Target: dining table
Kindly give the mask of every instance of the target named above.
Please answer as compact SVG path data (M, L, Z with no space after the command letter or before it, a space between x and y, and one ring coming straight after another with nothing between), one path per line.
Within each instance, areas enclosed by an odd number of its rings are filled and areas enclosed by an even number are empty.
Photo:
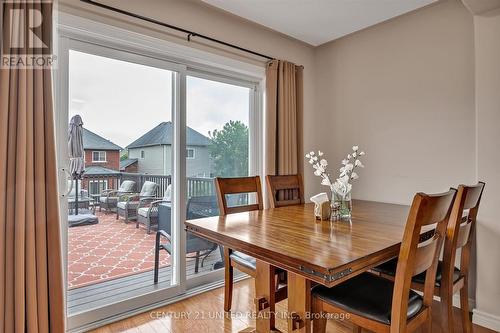
M322 221L316 220L314 213L314 204L305 204L189 220L185 222L186 230L196 235L256 258L255 295L256 326L245 330L245 332L279 332L274 326L274 314L270 314L269 304L274 300L274 273L277 268L287 271L287 320L288 332L311 332L311 286L317 284L332 287L397 256L403 236L407 217L410 207L405 205L359 200L352 200L352 216L350 220Z

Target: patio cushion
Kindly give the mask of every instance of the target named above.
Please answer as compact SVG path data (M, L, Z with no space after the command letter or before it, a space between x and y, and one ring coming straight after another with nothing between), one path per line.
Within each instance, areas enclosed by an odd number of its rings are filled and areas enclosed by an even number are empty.
M142 216L147 218L148 216L149 208L147 207L142 207L138 209L138 215Z
M118 201L118 197L100 197L99 199L101 203L116 203Z
M133 191L135 186L135 182L130 180L126 180L121 183L118 191L123 192L131 192Z
M171 201L171 185L168 185L166 190L165 192L162 200L167 201Z
M142 197L150 197L155 196L156 191L158 186L156 183L149 181L144 182L144 183L140 193L141 198Z
M132 202L118 202L117 207L121 209L126 209L127 207L127 203L128 203L128 208L137 208L139 206L139 202L134 201L130 201Z

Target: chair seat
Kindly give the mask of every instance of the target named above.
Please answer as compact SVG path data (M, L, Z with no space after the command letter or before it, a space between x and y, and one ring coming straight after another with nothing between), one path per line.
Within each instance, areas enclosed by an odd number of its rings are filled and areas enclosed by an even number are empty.
M318 298L332 305L343 309L347 312L358 315L389 325L391 321L391 312L394 283L391 281L369 273L363 273L342 283L337 286L330 288L320 285L315 286L312 290L313 296ZM423 307L423 298L415 292L410 289L407 314L408 319L412 318L420 312Z
M117 207L121 209L127 209L127 203L128 203L128 208L131 209L137 208L139 206L139 202L135 202L119 202L117 203Z
M231 260L232 260L250 269L255 270L256 270L256 260L255 258L238 251L233 251L230 256Z
M138 215L142 216L146 218L151 217L149 216L149 212L150 208L148 207L142 207L137 209L139 210L137 211ZM157 213L153 211L152 217L157 216Z
M395 276L396 272L397 264L397 258L395 258L372 269L374 271L391 276ZM435 283L436 287L440 287L442 278L442 261L439 260L436 273L436 281ZM421 284L425 284L426 272L417 275L413 277L412 281ZM460 276L460 271L458 268L454 267L453 281L455 282L459 280Z
M117 203L118 201L118 197L100 197L99 200L102 203Z

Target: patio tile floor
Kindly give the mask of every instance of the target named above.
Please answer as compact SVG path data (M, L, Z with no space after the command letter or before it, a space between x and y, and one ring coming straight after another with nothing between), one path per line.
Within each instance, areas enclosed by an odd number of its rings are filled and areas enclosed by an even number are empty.
M94 225L68 228L68 289L77 288L150 270L154 268L154 255L155 233L147 234L145 229L141 227L137 228L135 222L125 223L123 219L116 220L116 215L97 212L99 223ZM164 251L160 252L160 267L170 266L170 256Z

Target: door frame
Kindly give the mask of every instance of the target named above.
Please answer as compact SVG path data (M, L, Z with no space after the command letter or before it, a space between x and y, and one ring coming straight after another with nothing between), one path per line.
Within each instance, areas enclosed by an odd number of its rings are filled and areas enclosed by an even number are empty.
M223 270L211 272L186 280L185 241L185 231L182 227L185 218L186 204L186 177L186 161L183 153L186 147L185 137L186 125L186 75L191 75L252 88L250 96L250 145L251 149L249 170L251 174L258 174L263 178L263 108L265 80L265 66L260 66L187 46L135 32L132 25L129 30L61 12L58 16L56 36L57 40L57 65L54 70L54 93L56 112L56 138L67 137L69 96L69 79L68 66L69 50L76 48L82 52L100 55L122 60L170 70L178 74L173 76L178 93L172 101L172 119L174 123L174 146L180 147L174 151L173 166L174 173L173 186L174 199L179 203L174 211L174 219L177 230L172 233L176 235L173 264L176 269L173 279L177 286L161 290L153 290L139 297L135 297L110 305L107 310L97 309L68 317L68 330L74 332L85 331L122 318L180 300L223 285ZM68 167L64 163L59 165L59 192L63 195L67 192L66 175L64 169ZM67 232L62 233L64 268L66 274L67 252ZM67 156L67 144L59 144L57 150L58 156ZM63 231L67 231L67 218L61 213L61 225ZM61 212L65 214L68 210L66 200L61 200ZM235 277L235 281L246 278L243 274ZM67 283L65 273L65 288Z

